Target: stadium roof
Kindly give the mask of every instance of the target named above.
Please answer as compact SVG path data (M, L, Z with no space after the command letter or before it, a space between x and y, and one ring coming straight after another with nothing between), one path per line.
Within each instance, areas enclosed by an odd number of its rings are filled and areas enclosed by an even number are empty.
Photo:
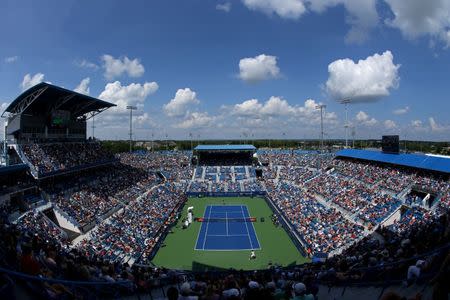
M22 164L18 164L6 166L0 166L0 175L5 175L24 170L26 170L29 168L27 164L21 163Z
M372 161L391 164L422 169L441 172L446 173L450 173L450 158L439 157L420 154L389 154L378 151L363 150L355 149L345 149L337 152L336 156L352 158Z
M199 145L193 150L200 151L252 151L256 150L256 147L252 145Z
M38 115L42 114L46 115L55 110L66 110L71 112L72 116L77 117L84 116L88 119L93 116L107 109L117 105L104 101L60 87L48 83L42 82L30 88L17 97L6 109L2 114L2 118L6 113L11 115L24 114Z

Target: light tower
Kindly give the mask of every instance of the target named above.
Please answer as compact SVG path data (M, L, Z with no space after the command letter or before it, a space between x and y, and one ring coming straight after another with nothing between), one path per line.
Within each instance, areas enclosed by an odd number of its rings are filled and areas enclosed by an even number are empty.
M95 120L95 116L93 116L92 119L92 138L94 141L95 137L94 133L95 129L95 122L94 124Z
M127 108L126 109L130 110L130 125L129 138L130 148L130 152L132 152L132 111L137 109L137 107L135 106L129 105L125 107Z
M7 124L7 119L5 119L4 124L4 133L3 150L3 162L6 167L8 165L7 140L7 128L8 122Z
M321 152L323 153L324 142L324 138L323 121L323 111L326 107L326 105L322 104L318 104L320 105L316 105L316 109L320 109L321 119Z
M348 104L351 103L351 99L350 98L346 98L342 100L341 99L340 103L345 105L345 114L346 118L344 128L345 126L345 143L346 149L348 146L348 130L349 126L348 121Z

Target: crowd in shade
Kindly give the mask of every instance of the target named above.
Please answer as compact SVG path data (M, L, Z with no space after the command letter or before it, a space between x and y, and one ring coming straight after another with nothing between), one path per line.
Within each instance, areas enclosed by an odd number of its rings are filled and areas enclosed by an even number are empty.
M114 159L114 155L103 148L99 143L93 142L84 142L82 143L58 143L40 144L34 143L21 145L21 150L25 156L35 168L39 174L43 174L60 171L73 169L79 167L110 161Z
M431 222L435 219L438 214L434 212L421 207L413 207L405 210L402 214L401 219L386 227L396 233L400 235L408 231L412 228L427 224Z
M102 220L104 216L133 200L141 193L159 182L158 176L153 172L145 171L125 164L117 163L110 166L100 168L90 172L84 176L75 176L52 182L43 189L48 193L51 202L64 213L75 224L82 226Z
M246 272L233 270L217 273L181 274L176 271L111 261L100 255L89 255L75 248L69 248L62 243L57 232L38 214L30 214L16 225L0 223L0 233L3 238L0 242L1 255L0 260L2 266L18 270L27 274L43 276L49 278L84 281L119 282L125 281L130 283L123 287L122 294L148 292L161 282L172 283L184 278L184 283L167 290L167 298L190 297L201 299L293 299L297 296L312 297L318 293L319 285L355 282L369 282L390 279L403 279L409 284L432 273L433 293L441 293L447 289L449 251L435 251L450 242L450 225L448 215L426 217L422 221L411 223L411 216L407 215L400 221L410 224L399 230L392 226L379 229L378 233L382 239L369 236L346 250L342 254L328 259L325 263L309 264L293 267L281 268L273 265L266 270L254 272ZM72 297L76 292L65 284L29 283L46 298Z
M21 217L18 223L17 228L22 231L33 235L37 235L46 241L50 241L53 240L67 247L70 245L67 239L67 235L62 229L57 226L42 213L35 211L30 211Z
M178 184L167 183L156 187L130 205L124 208L116 214L91 231L89 238L82 241L77 245L77 249L85 255L89 257L98 257L110 261L129 261L131 258L134 262L149 263L147 260L158 241L160 236L165 232L168 225L174 222L178 212L178 208L186 201L186 196L182 193L183 187Z

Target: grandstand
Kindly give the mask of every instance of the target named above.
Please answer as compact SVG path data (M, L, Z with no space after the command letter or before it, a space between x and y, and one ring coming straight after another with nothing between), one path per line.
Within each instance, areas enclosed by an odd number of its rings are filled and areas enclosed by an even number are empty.
M0 167L0 204L2 211L0 255L3 290L8 295L14 294L14 280L45 298L53 297L104 298L148 295L164 298L168 289L191 281L191 295L206 298L209 290L214 289L218 296L226 298L227 290L235 289L242 294L250 293L247 287L250 282L269 298L282 299L294 282L304 282L309 293L326 298L332 288L354 286L379 286L382 293L387 286L424 288L431 294L428 279L442 280L441 265L447 263L449 255L450 159L416 154L390 154L374 151L346 149L333 153L287 149L257 149L252 145L199 145L192 151L160 151L111 154L98 141L86 139L86 121L113 104L42 82L26 91L10 104L4 113L7 118L7 163ZM189 214L192 210L196 218L189 224ZM409 276L411 267L420 275ZM251 250L257 258L249 258Z

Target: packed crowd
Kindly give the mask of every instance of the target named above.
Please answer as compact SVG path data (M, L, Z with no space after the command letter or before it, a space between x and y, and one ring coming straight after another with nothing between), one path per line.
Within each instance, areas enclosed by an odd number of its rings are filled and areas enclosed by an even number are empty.
M31 144L25 144L21 145L21 150L39 174L43 174L75 168L114 160L114 156L102 147L99 143L91 142L85 142L81 143L73 143Z
M182 186L170 183L166 183L153 189L132 204L124 208L90 232L89 237L81 242L77 247L79 251L83 253L88 257L98 257L110 261L127 261L131 259L135 262L148 263L147 259L154 247L157 243L160 235L164 233L168 225L174 221L178 213L177 208L186 200L182 190Z
M312 255L322 252L330 253L342 249L343 253L328 259L326 263L317 265L309 264L285 270L274 266L268 271L247 273L230 271L227 275L214 276L206 274L193 276L178 289L171 289L171 295L179 294L183 297L198 297L202 299L286 299L317 294L317 282L360 281L379 280L389 272L389 278L404 278L415 257L448 244L450 231L448 213L450 194L448 183L444 178L429 177L362 163L333 161L325 156L291 152L265 153L273 166L282 166L279 181L265 180L264 184L272 200L299 234L308 253ZM68 180L57 181L44 188L58 206L83 225L97 219L113 208L119 211L101 223L73 249L69 248L62 231L41 213L31 212L22 217L16 225L0 222L0 264L33 275L76 280L113 282L127 280L132 283L131 290L145 291L152 288L152 281L177 277L176 271L130 266L134 262L146 264L171 223L176 220L179 208L185 202L184 189L193 172L189 166L189 154L178 152L166 156L162 153L136 154L122 154L118 156L122 163ZM415 206L403 212L399 221L388 227L377 229L382 239L370 235L356 243L365 233L363 227L351 221L338 210L324 205L315 198L315 194L351 213L364 222L374 225L379 223L401 204L398 199L379 190L379 186L398 193L411 185L436 193L438 202L434 211ZM215 190L235 189L243 185L245 190L256 191L262 189L262 183L256 180L245 180L238 183L230 181L225 168L217 173L224 179L215 186L207 186ZM47 297L73 296L69 287L38 283ZM442 256L428 255L418 268L425 272L439 266ZM204 190L205 182L192 181L190 185L191 189ZM168 181L162 184L155 171L166 171ZM332 163L338 172L324 173ZM367 268L381 268L385 272L377 271Z
M363 222L370 225L370 227L375 226L379 224L393 213L396 209L400 207L401 203L399 199L394 198L388 194L384 194L377 192L370 196L370 201L367 206L366 206L359 211L358 216Z
M320 169L320 170L325 169L330 165L335 155L329 153L319 154L315 151L295 150L261 150L257 152L260 161L263 165L274 166L285 166L292 167L299 166L307 168Z
M194 275L181 275L175 271L111 262L98 257L89 257L76 249L66 249L54 240L48 240L41 233L41 229L33 230L33 226L21 227L0 223L1 265L32 275L38 275L49 278L84 281L96 281L113 283L126 281L131 284L118 286L120 294L125 295L132 293L149 292L160 282L172 283L185 277L185 281L176 288L168 288L167 299L197 299L310 299L319 292L319 284L335 284L353 282L369 282L379 280L406 278L411 265L419 265L419 275L436 274L449 252L427 253L444 245L448 245L450 228L448 216L439 218L435 217L424 223L415 225L400 234L393 232L389 229L383 229L379 232L383 237L383 242L370 236L351 247L342 254L329 259L324 263L304 265L285 269L273 266L267 270L251 272L229 271L218 273L205 273ZM63 284L51 284L36 282L29 282L40 294L34 294L46 298L63 298L79 296L80 290L76 291ZM433 279L433 293L445 292L446 273L437 273ZM115 288L107 287L103 292L105 296L114 296Z
M418 171L413 171L409 169L376 164L371 162L366 162L344 159L334 159L333 164L339 173L345 176L359 180L370 185L375 185L398 194L407 188L412 187L419 189L423 191L438 194L442 193L450 188L450 184L444 177L435 175L428 174Z
M82 227L93 222L99 221L110 212L116 210L136 198L136 196L159 182L159 178L154 172L150 172L135 168L124 164L119 163L99 169L84 176L76 176L56 182L52 182L44 189L49 195L50 199L74 224Z
M391 225L387 226L388 229L398 234L402 234L409 231L410 229L415 227L420 226L427 224L431 221L436 217L435 213L421 207L412 207L414 208L409 208L404 211L401 215L400 219Z
M295 184L302 185L307 181L311 179L318 174L318 172L304 167L298 166L283 166L285 167L281 167L279 179L294 182Z
M28 232L33 235L38 235L47 241L54 240L67 247L70 245L67 239L67 234L46 217L42 212L30 211L24 215L18 220L17 225L18 229L24 232Z
M138 168L146 170L158 171L162 171L167 178L166 179L171 181L188 180L192 179L193 171L190 164L192 153L189 151L161 151L157 152L131 153L122 153L117 156L122 163Z
M347 179L336 174L324 174L315 178L306 184L308 190L321 196L351 213L354 214L364 222L373 226L377 225L392 213L396 209L402 204L400 200L378 190L374 188L370 188L358 181Z
M351 222L344 218L340 212L332 208L328 208L316 201L312 195L304 192L299 188L280 181L278 184L270 187L269 192L270 197L281 211L294 226L302 237L306 245L307 252L312 255L321 252L329 253L342 247L352 242L364 232L364 227Z

